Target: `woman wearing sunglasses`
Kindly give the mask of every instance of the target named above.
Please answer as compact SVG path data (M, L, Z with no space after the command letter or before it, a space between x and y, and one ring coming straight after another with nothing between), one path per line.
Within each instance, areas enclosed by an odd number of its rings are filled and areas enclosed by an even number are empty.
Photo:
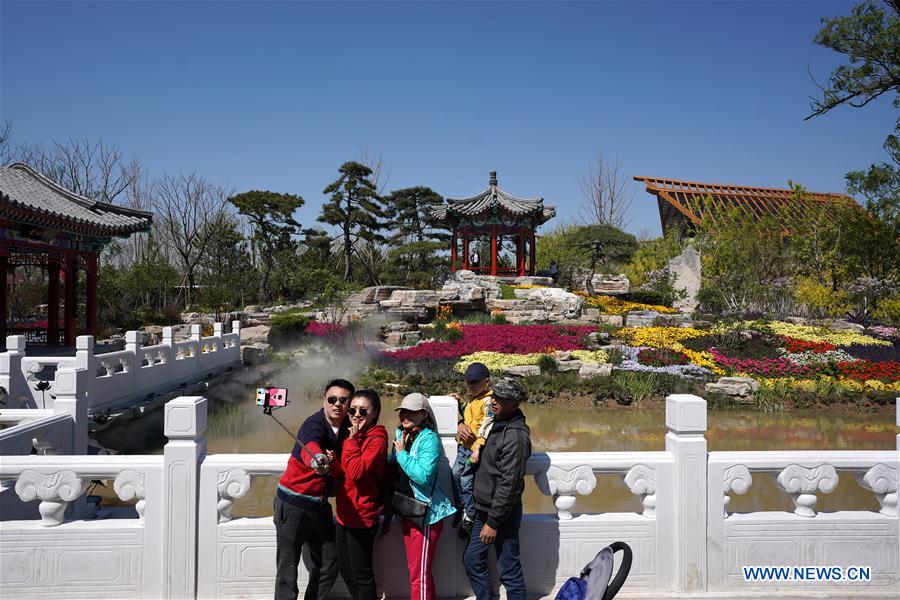
M341 575L353 600L376 600L376 588L373 567L373 548L378 528L378 521L383 507L381 498L387 458L388 435L385 427L377 423L381 408L380 398L374 390L365 389L356 391L352 396L349 409L350 429L342 447L340 462L343 479L336 496L336 540Z
M411 600L434 600L435 592L432 565L444 518L456 512L452 502L446 497L437 481L442 448L428 400L423 394L415 393L406 396L398 408L400 425L396 432L394 444L397 464L401 470L398 474L398 489L401 489L401 480L406 477L415 499L428 504L421 527L407 519L402 520L403 536L410 578Z

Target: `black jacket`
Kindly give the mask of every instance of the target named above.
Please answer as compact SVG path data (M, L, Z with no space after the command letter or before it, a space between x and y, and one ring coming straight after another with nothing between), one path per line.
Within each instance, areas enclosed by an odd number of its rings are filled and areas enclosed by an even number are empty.
M486 524L496 529L506 520L513 507L520 502L524 489L524 480L526 464L532 450L529 428L523 413L518 408L508 420L494 422L493 427L480 454L480 463L475 478L474 493L476 509L487 513Z

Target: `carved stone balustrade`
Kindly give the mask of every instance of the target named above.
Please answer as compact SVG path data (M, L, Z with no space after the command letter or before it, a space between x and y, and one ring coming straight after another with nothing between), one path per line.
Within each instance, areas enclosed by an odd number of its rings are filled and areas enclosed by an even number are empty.
M234 501L245 496L250 489L252 482L252 478L244 469L238 468L233 468L219 473L217 484L217 489L219 500L217 504L218 522L223 523L230 521L232 518L231 511Z
M838 484L838 476L834 467L827 464L818 466L814 468L808 468L795 464L791 464L781 471L776 479L776 485L791 495L795 503L795 514L805 517L812 517L816 516L815 507L818 499L815 492L831 493Z
M724 489L723 502L724 516L727 518L729 514L728 510L728 506L731 500L730 491L742 495L746 493L752 484L752 477L748 468L743 465L735 465L725 470L724 476Z
M47 527L56 526L63 522L67 505L81 496L87 488L86 483L73 472L68 470L45 474L32 470L23 470L15 484L15 490L20 499L25 502L40 499L39 511L42 518L41 525Z
M656 496L656 470L643 464L633 466L624 477L624 481L634 495L642 495L643 515L649 518L655 518L657 505Z
M857 474L857 481L864 488L876 494L881 508L879 512L890 517L897 517L898 483L897 470L886 465L879 463L864 473Z
M115 478L113 488L119 498L124 501L130 501L136 499L135 508L139 519L143 524L145 517L146 502L145 481L145 475L130 469L124 470Z

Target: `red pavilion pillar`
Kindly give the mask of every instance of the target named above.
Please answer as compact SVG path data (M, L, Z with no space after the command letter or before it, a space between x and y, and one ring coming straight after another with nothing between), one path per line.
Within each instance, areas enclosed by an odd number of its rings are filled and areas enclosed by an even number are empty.
M8 255L0 255L0 339L5 345L5 340L7 332L7 315L8 311L7 288L7 276L9 261Z
M97 252L91 252L86 254L87 265L86 296L86 301L87 305L86 310L86 324L90 334L96 338L97 332Z
M65 286L64 290L65 298L64 322L65 332L65 336L64 345L71 347L75 346L77 315L77 252L68 248L65 252Z
M51 257L47 265L48 277L48 299L47 344L59 344L59 289L60 265L58 261L55 257Z
M455 226L452 231L451 240L451 272L456 272L457 254L457 230Z
M492 224L491 231L491 275L496 277L497 273L497 226Z
M529 256L528 275L534 275L535 271L535 235L534 231L530 232Z

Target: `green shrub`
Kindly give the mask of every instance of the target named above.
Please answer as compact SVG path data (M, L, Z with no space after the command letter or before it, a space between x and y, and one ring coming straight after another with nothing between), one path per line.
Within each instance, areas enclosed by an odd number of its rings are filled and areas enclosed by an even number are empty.
M641 243L623 270L624 274L628 277L631 286L638 287L648 282L648 275L653 272L667 267L669 260L679 255L683 249L683 242L673 233L668 236L658 238ZM663 304L660 302L645 302L651 304ZM636 302L644 302L644 300L632 300Z
M805 307L809 314L815 317L842 317L851 309L851 299L848 292L841 290L834 290L808 277L799 278L794 293L797 302Z
M505 316L502 312L496 312L498 313L492 314L490 322L496 325L505 325L509 323L509 322Z
M270 328L268 339L270 344L276 347L282 346L298 339L303 333L309 324L309 318L297 311L288 311L273 315L269 322Z
M881 299L878 303L877 307L873 313L874 318L879 322L891 326L900 326L900 294L894 294L886 298Z
M513 300L517 299L515 292L515 288L509 285L505 284L500 284L501 294L501 298L504 300Z
M619 349L614 347L606 350L608 363L615 366L619 365L623 362L624 358L623 353Z
M654 394L654 374L650 373L620 371L613 374L613 378L628 394L635 402L639 403Z
M547 355L546 354L541 356L538 360L537 366L541 369L541 374L553 374L557 373L558 369L557 362L553 356Z

